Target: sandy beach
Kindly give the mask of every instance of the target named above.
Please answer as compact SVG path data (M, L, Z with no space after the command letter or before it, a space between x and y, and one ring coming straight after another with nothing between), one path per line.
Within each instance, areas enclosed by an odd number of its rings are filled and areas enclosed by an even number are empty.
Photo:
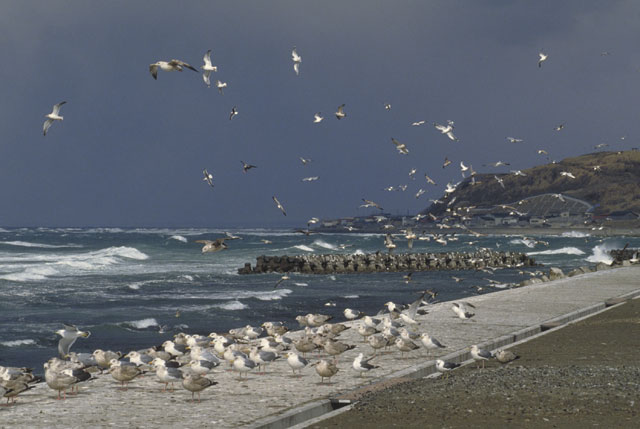
M269 366L266 376L251 372L247 378L239 379L237 373L226 371L226 363L209 376L220 384L202 392L202 403L190 403L191 394L179 386L172 392L164 392L153 373L134 381L126 392L120 389L109 374L97 375L96 379L81 385L79 394L67 396L65 401L56 400L56 393L43 383L19 396L17 405L0 407L0 427L107 427L111 426L162 427L170 426L195 427L209 426L224 427L256 426L298 406L349 394L364 385L406 377L416 366L428 370L436 357L454 355L472 344L482 344L501 337L503 342L517 337L514 332L533 334L540 329L540 324L568 313L604 307L604 301L614 297L637 292L640 287L640 267L635 266L601 271L539 284L472 297L467 300L476 306L476 316L469 321L455 318L448 303L434 304L426 316L420 316L415 331L421 332L427 329L449 347L438 353L427 355L422 349L401 357L398 351L380 355L374 363L380 367L361 378L350 366L357 353L371 354L372 350L352 328L341 334L341 341L358 346L341 356L338 366L341 371L328 383L321 383L313 368L303 368L301 377L294 376L283 358ZM445 383L439 380L425 382L448 386L461 378L460 374L467 372L473 375L489 374L493 371L511 371L521 365L530 379L527 390L534 396L548 389L545 384L535 385L548 378L544 373L537 375L526 365L527 359L536 359L537 354L518 348L523 357L509 368L491 368L483 372L459 371ZM453 407L459 395L444 397ZM313 362L327 355L315 353L308 358ZM478 404L484 405L486 398L477 397ZM457 385L461 389L469 389L467 383ZM638 378L626 373L631 381ZM383 394L392 400L394 394Z

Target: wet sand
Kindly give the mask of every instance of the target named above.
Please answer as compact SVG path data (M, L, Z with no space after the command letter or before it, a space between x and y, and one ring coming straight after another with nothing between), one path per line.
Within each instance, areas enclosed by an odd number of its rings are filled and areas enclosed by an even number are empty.
M318 428L420 427L425 428L487 428L510 427L532 428L637 427L640 420L640 299L636 299L592 317L511 348L520 358L506 365L491 361L483 371L472 364L452 372L448 379L422 379L394 386L389 389L365 395L351 410L312 426Z

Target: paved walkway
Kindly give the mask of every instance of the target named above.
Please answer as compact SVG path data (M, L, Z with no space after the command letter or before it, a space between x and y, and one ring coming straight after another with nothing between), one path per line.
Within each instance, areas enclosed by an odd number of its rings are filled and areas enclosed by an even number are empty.
M252 374L240 381L237 374L222 370L212 376L219 384L202 392L202 403L189 403L191 395L180 387L173 393L163 393L153 374L133 382L127 391L120 391L110 375L106 374L80 388L80 393L63 401L56 401L56 393L43 384L18 397L18 405L0 408L0 427L58 427L116 426L157 427L177 426L186 427L223 427L256 426L303 404L341 395L346 398L358 387L400 375L420 375L420 371L429 371L437 355L418 350L401 359L399 351L380 355L374 362L381 367L362 379L350 366L357 353L372 354L372 349L362 341L353 328L341 334L341 340L359 346L340 357L338 374L328 383L321 384L314 368L304 368L301 377L293 377L286 361L282 359L270 366L267 375ZM515 339L514 332L527 333L544 322L585 308L599 305L611 298L640 291L640 266L601 271L541 284L468 298L476 307L476 316L469 320L458 319L450 309L451 303L435 304L429 314L417 317L420 324L412 331L429 333L448 346L439 355L461 360L467 359L465 352L453 353L474 344L511 342ZM311 355L312 362L322 356Z

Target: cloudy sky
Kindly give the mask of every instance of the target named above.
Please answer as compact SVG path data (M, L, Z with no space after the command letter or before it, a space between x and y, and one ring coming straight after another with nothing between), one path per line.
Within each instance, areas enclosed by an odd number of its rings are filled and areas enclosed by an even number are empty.
M612 150L639 146L640 32L640 3L632 1L370 1L135 1L6 1L0 3L3 96L0 102L0 226L300 226L313 216L324 218L369 214L371 209L359 208L362 197L376 201L392 214L416 213L442 194L446 183L460 181L459 161L481 172L506 172L547 162L536 150L546 149L553 160L593 152L596 144L607 143ZM199 68L208 48L219 71L211 77L229 83L223 95L205 85L200 74L160 72L156 82L148 72L149 63L177 58ZM64 100L63 119L42 136L44 117L54 104ZM456 143L439 133L432 124L455 120ZM291 50L295 45L302 58L299 77L292 68ZM408 146L409 155L399 155L391 141L392 136ZM214 174L215 189L201 179L204 167ZM343 102L348 117L338 122L333 113ZM286 219L271 200L275 194L287 209ZM409 185L405 192L387 192L385 186ZM500 160L512 163L500 169L482 165ZM259 166L244 175L240 160ZM539 51L548 53L548 61L537 67ZM322 123L312 123L316 111L326 116ZM439 183L436 187L425 183L425 172ZM231 122L228 118L233 105L240 112ZM523 143L508 143L507 135L523 139ZM441 168L445 156L454 162L445 169ZM428 191L417 200L414 195L421 187ZM307 176L319 176L316 182L301 182ZM415 181L407 175L412 168L418 169ZM313 159L304 167L298 157ZM410 126L420 120L428 121L422 126ZM562 132L552 129L565 122Z

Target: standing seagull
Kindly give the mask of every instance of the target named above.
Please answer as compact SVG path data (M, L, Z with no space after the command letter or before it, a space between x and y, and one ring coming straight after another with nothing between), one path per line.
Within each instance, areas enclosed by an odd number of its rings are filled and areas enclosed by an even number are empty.
M541 68L543 62L547 60L548 57L549 56L541 51L539 54L538 67Z
M59 354L62 359L66 359L69 353L71 347L79 336L85 338L89 337L91 333L88 331L81 331L74 325L68 324L64 324L64 329L57 330L56 333L61 336L61 338L58 343L58 350Z
M347 116L346 115L344 112L344 108L345 104L341 104L343 105L340 105L335 113L337 119L339 120Z
M182 71L183 67L198 72L194 67L185 62L176 59L172 59L172 60L168 62L164 61L160 61L153 63L149 65L149 70L153 77L153 78L157 80L157 76L158 68L164 71Z
M372 357L365 359L363 357L363 353L360 353L354 360L352 365L353 369L359 372L359 376L362 377L362 374L376 368L379 368L379 366L375 366L368 363L374 358Z
M477 345L472 345L470 349L470 353L472 357L477 363L477 368L479 368L479 361L482 361L482 368L486 367L484 362L494 357L492 353L484 349L479 348Z
M277 196L272 196L272 198L278 208L282 211L283 215L287 216L286 215L286 212L283 206L276 197Z
M302 60L301 56L297 53L296 47L294 46L291 52L292 60L294 64L293 65L294 70L297 76L298 74L299 76L299 70L300 64Z
M63 117L59 115L60 107L66 103L66 100L53 106L52 112L44 116L49 119L44 122L43 127L43 135L47 136L46 135L49 128L50 128L54 121L62 121Z
M203 79L209 88L211 85L210 80L210 76L211 72L217 72L217 66L213 66L211 60L210 56L211 54L211 50L208 50L204 55L203 59L204 65L200 67L203 69Z

